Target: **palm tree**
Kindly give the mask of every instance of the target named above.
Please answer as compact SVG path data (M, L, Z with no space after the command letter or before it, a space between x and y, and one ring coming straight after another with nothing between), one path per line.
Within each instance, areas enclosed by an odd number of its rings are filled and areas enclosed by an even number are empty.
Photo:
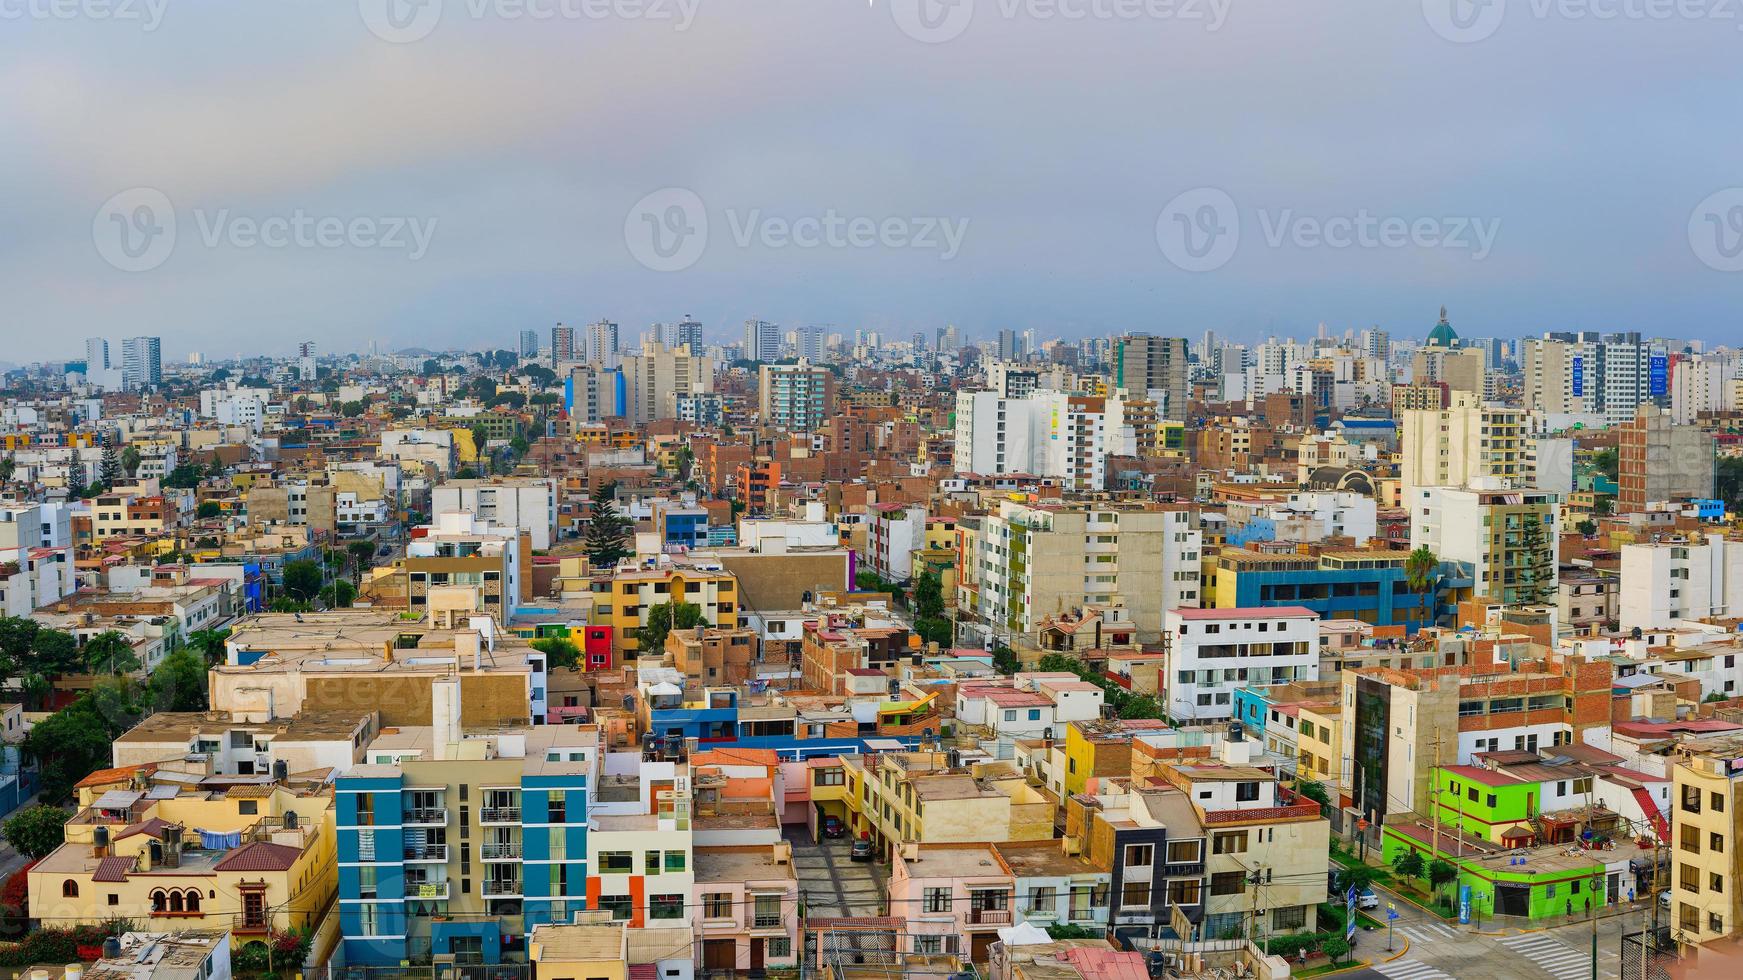
M1438 556L1425 545L1418 547L1409 553L1404 564L1404 573L1407 586L1419 595L1419 601L1423 608L1419 619L1428 619L1428 599L1431 589L1438 583L1440 562Z

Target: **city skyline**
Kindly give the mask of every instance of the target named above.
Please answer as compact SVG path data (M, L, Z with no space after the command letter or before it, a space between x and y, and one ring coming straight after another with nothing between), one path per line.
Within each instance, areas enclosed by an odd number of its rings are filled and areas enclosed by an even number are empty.
M848 323L898 336L951 323L978 337L1005 328L1067 338L1142 330L1173 336L1308 334L1319 321L1410 336L1436 304L1451 303L1467 336L1518 336L1549 330L1628 330L1717 341L1736 334L1731 309L1743 291L1727 236L1710 255L1700 234L1728 235L1739 138L1723 126L1685 126L1737 79L1733 31L1713 21L1559 19L1522 11L1475 44L1447 39L1416 3L1383 10L1231 7L1221 24L1048 19L986 3L959 37L915 39L892 5L807 5L790 10L696 10L689 25L604 20L538 25L456 6L427 36L401 44L378 36L355 8L237 11L173 8L153 28L94 20L39 21L0 40L14 84L0 111L22 151L0 165L19 205L0 240L15 362L64 356L56 337L117 333L163 335L167 352L233 350L238 336L307 336L331 351L360 336L440 349L599 316L636 326L693 313L715 333L752 316L785 325ZM143 188L173 210L176 242L144 272L96 241L138 210ZM1205 272L1157 239L1196 225L1209 188L1234 207L1239 249ZM707 247L696 256L638 254L639 217L706 217ZM325 248L313 230L330 218L367 220L365 242ZM304 245L264 246L272 220L310 222ZM1373 222L1376 246L1338 247L1340 222ZM808 247L801 223L834 217L847 236ZM1429 236L1386 247L1386 222L1429 222ZM878 224L867 248L853 244L854 220Z

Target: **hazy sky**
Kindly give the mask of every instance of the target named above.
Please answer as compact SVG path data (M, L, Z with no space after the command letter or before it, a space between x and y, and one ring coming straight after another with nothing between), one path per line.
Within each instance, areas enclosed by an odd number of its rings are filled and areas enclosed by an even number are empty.
M387 346L512 346L520 329L614 318L630 338L649 322L695 314L715 339L737 339L745 317L907 333L953 322L974 337L1007 326L1065 338L1130 330L1237 337L1378 325L1404 337L1424 334L1445 302L1461 334L1510 336L1547 329L1623 329L1736 343L1743 270L1743 3L1714 0L1196 0L776 0L51 0L0 0L0 361L79 357L85 335L162 334L166 357L288 351L303 338L335 351Z

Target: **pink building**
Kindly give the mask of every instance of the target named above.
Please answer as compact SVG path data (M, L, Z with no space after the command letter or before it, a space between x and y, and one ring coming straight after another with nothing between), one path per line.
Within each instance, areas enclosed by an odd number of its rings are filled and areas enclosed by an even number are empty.
M973 962L987 962L989 945L997 940L997 929L1013 924L1012 903L1014 879L990 844L906 844L896 847L889 888L891 911L906 917L916 953L965 953Z
M790 844L783 842L777 844L694 848L694 908L704 970L756 970L797 967L795 937L799 932L797 880L792 865Z

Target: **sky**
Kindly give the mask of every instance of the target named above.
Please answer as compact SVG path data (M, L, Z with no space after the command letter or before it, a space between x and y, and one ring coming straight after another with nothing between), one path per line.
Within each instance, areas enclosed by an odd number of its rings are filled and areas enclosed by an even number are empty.
M1743 4L1730 0L235 0L0 0L0 361L77 359L86 336L162 335L166 359L288 353L303 339L329 350L513 347L521 330L613 319L630 339L649 323L696 316L710 340L737 341L746 318L906 335L953 323L972 338L1008 327L1066 339L1136 331L1249 340L1378 326L1401 338L1426 334L1444 303L1462 336L1516 336L1547 330L1629 330L1736 345L1743 284L1743 133L1735 110L1743 74Z

